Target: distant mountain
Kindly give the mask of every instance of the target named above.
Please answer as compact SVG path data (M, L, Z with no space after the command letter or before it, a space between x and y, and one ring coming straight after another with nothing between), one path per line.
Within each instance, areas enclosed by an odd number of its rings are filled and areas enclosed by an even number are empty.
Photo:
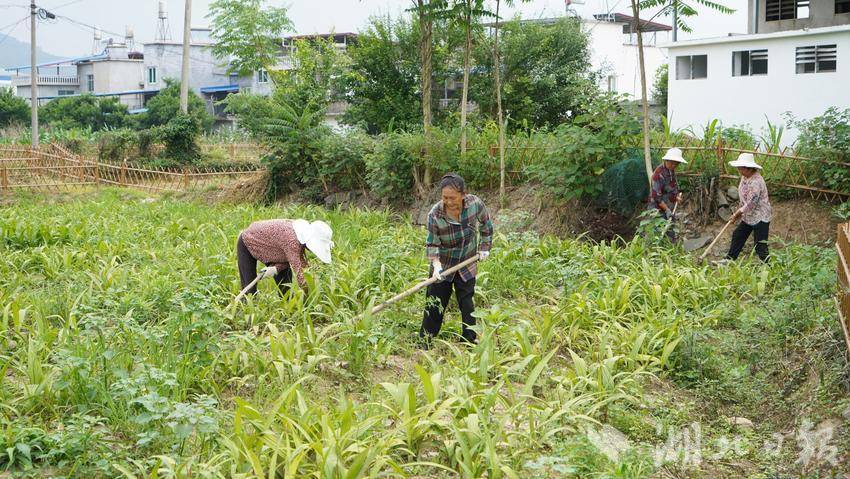
M30 65L30 44L19 41L12 37L7 37L0 46L0 69L5 68L26 65ZM64 59L65 57L58 56L45 52L39 47L37 53L38 63L50 62Z

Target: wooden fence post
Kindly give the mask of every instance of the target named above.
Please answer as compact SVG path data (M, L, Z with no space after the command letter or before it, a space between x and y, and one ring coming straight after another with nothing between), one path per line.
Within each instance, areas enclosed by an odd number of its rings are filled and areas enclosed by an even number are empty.
M4 165L0 171L0 185L2 185L2 189L4 193L8 191L9 187L8 173L7 169Z
M718 135L716 150L717 160L718 162L719 174L722 175L725 173L725 157L723 145L723 138Z
M93 176L95 184L99 186L100 182L99 173L99 164L96 160L92 162L93 168Z
M123 186L127 185L126 177L127 173L127 162L126 158L125 158L122 163L121 169L120 172L119 184Z
M189 181L188 170L186 166L182 166L183 179L183 187L184 191L188 191Z

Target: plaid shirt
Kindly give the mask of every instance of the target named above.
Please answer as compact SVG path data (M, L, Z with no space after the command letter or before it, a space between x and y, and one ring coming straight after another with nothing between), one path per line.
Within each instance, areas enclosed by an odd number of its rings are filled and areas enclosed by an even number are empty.
M660 203L662 202L671 208L676 203L679 192L675 173L662 164L654 172L652 176L652 186L647 209L656 209L661 210Z
M467 195L464 199L459 221L449 218L444 209L442 201L434 205L429 213L427 224L426 254L429 260L439 259L444 269L448 269L472 257L479 251L490 251L492 243L493 225L485 205L481 199L473 195ZM467 281L475 277L477 273L477 267L475 263L458 271L463 281ZM479 239L476 235L476 231L481 234ZM447 281L454 278L446 277Z

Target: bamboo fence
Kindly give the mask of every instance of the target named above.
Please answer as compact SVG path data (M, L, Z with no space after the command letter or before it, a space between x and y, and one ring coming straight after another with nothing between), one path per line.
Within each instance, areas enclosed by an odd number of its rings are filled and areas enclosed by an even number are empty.
M838 253L837 267L838 279L838 293L836 297L836 303L839 315L839 320L843 329L848 350L850 353L850 223L844 223L837 226L837 237L836 246Z
M246 179L261 174L265 171L256 167L236 168L158 168L132 164L126 161L117 164L103 162L76 155L57 145L48 145L40 149L12 146L0 146L0 191L5 192L21 189L52 190L64 190L87 186L110 185L162 192L180 192L216 186L239 179Z

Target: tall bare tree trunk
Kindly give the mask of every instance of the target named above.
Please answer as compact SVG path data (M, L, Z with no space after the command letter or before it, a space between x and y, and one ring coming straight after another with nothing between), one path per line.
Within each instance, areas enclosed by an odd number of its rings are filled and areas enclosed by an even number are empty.
M466 15L466 35L464 51L464 66L463 87L461 109L461 156L465 155L467 146L466 137L467 107L470 69L470 59L472 44L472 40L471 31L472 27L471 23L472 19L472 0L466 0L466 6L467 10Z
M431 108L432 84L433 21L430 14L426 9L430 5L424 0L417 0L417 4L419 16L419 24L421 33L420 44L421 80L424 138L424 151L425 166L423 178L424 186L420 187L420 197L425 197L432 181L431 152L431 136L432 114Z
M506 177L505 154L505 126L503 116L501 90L501 65L499 45L500 17L499 18L500 4L500 0L496 0L496 17L494 43L494 81L496 92L497 114L499 137L500 185L499 191L500 207L504 206L506 185L505 182Z
M632 9L634 18L633 29L636 32L637 36L642 97L643 121L643 136L645 165L649 184L651 189L652 173L653 174L650 146L649 113L644 54L641 28L640 23L640 13L638 0L631 0Z

